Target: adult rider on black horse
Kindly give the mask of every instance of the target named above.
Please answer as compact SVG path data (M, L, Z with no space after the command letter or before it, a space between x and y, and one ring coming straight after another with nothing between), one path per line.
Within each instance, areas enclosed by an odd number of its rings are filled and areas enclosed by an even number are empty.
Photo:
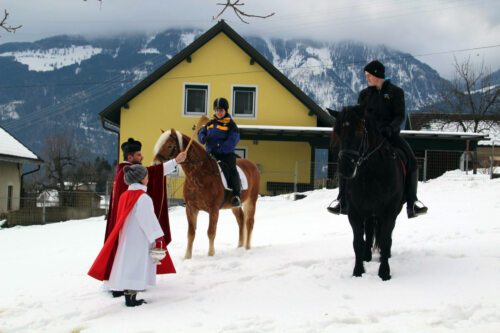
M364 66L365 76L369 86L361 91L358 98L358 103L365 108L367 114L375 119L380 133L383 136L389 141L391 145L402 150L405 154L407 158L407 178L405 182L405 192L407 203L407 210L408 218L412 218L426 213L428 208L417 199L417 164L415 156L409 144L399 135L400 131L400 127L405 118L405 107L404 94L403 90L385 79L385 68L383 64L375 60ZM336 205L328 208L329 212L336 214L347 214L348 210L345 197L345 181L339 176L339 193Z

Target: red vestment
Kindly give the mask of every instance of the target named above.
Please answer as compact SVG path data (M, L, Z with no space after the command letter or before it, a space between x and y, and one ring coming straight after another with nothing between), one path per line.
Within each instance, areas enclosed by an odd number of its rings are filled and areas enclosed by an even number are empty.
M164 238L167 246L171 241L171 234L168 213L168 201L164 173L164 168L163 164L160 164L147 167L149 180L147 187L147 192L152 199L156 216L164 233ZM131 164L124 161L117 166L116 173L110 198L110 202L106 225L105 242L110 235L117 221L117 211L118 203L122 194L127 191L128 187L124 180L124 167ZM157 274L163 274L172 273L163 263L157 266Z
M141 195L145 192L141 190L130 190L121 195L116 211L116 223L113 229L107 238L105 243L87 274L101 281L108 280L112 269L115 256L118 246L119 238L119 234L130 212ZM166 257L161 261L161 265L157 265L157 274L175 273L175 268L167 250ZM160 267L162 268L160 273Z

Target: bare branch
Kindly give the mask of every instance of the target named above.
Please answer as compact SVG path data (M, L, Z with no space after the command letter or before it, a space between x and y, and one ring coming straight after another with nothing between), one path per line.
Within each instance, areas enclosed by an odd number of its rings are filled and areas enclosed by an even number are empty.
M23 26L22 25L14 26L8 25L7 22L6 22L9 15L10 14L6 11L8 10L4 10L4 16L2 20L0 22L0 27L2 28L6 31L10 33L14 33L19 29Z
M224 7L219 13L217 16L213 17L213 20L215 20L221 16L225 11L228 8L232 8L238 18L244 23L249 24L243 17L249 17L262 18L264 19L272 16L275 14L274 12L270 14L266 15L261 15L249 14L244 12L238 8L236 7L239 6L243 6L244 4L245 3L240 3L240 0L236 0L232 3L231 0L227 0L226 3L217 3L217 5L224 6Z

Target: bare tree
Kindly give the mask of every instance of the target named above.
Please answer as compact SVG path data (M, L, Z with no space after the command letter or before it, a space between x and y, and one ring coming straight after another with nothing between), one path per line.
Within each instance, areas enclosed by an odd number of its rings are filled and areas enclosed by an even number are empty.
M14 26L8 24L7 21L9 14L6 9L5 11L4 9L4 16L2 20L0 22L0 28L1 28L10 33L14 33L19 29L23 26L22 25Z
M443 121L442 128L452 123L457 124L460 129L464 131L480 132L487 131L497 122L500 115L500 86L493 85L491 78L491 71L485 67L484 61L478 65L474 65L469 58L459 63L455 57L454 65L455 71L455 75L451 85L448 89L443 89L442 94L442 99L444 103L444 107L450 111Z
M74 172L79 163L81 156L80 150L75 143L74 135L66 133L57 133L47 136L44 143L45 149L44 153L45 165L45 171L47 182L46 187L53 188L63 191L73 189L75 185L73 177Z
M239 10L238 6L243 6L244 4L245 3L240 3L240 0L236 0L232 3L231 0L227 0L226 3L217 3L217 5L224 6L217 16L213 17L213 20L215 20L221 16L225 11L226 9L231 8L232 8L237 17L243 22L247 24L250 24L242 18L245 17L249 17L262 18L264 19L272 16L275 14L274 12L270 14L262 16L260 15L249 14L244 12L240 9Z

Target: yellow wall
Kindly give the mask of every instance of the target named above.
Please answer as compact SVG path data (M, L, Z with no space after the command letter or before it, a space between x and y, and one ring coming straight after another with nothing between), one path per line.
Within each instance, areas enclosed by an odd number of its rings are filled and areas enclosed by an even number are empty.
M192 62L183 61L129 102L129 109L121 109L120 143L133 136L143 143L144 164L149 165L153 159L152 150L161 130L173 128L191 136L193 126L200 117L184 115L184 84L207 84L209 88L208 107L210 118L212 115L211 108L213 100L218 97L226 97L232 106L232 86L237 85L251 85L257 87L257 109L255 118L234 118L235 122L240 125L316 126L316 116L309 116L307 108L257 63L250 65L250 57L224 34L220 33L191 55ZM239 146L248 147L248 158L263 167L263 182L261 186L261 194L265 189L265 182L269 180L266 175L266 169L287 170L294 167L295 160L309 160L311 155L309 145L304 143L268 142L259 141L256 146L251 142L241 142ZM300 182L309 182L309 170L301 170Z

